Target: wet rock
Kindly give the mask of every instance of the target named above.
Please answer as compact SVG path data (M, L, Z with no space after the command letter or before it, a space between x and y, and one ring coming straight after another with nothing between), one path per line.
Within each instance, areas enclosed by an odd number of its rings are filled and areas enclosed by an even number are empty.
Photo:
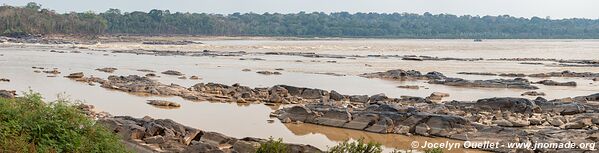
M419 86L415 85L403 85L401 86L397 86L398 88L411 89L419 89Z
M188 79L184 76L180 76L180 77L177 78L179 79Z
M0 82L10 82L10 79L2 78L0 78Z
M344 99L345 97L339 93L334 90L333 89L330 93L330 99L337 101L340 101Z
M83 72L79 72L75 73L72 73L67 76L65 76L65 77L73 79L77 79L85 77L84 76Z
M57 70L59 69L55 68L53 70L43 71L45 73L52 74L56 74L54 75L59 74L61 73L61 72Z
M266 75L281 75L281 73L280 72L276 72L275 70L275 72L267 71L258 71L255 73Z
M431 94L431 95L427 97L427 99L432 100L442 100L442 98L447 97L449 97L449 94L447 93L438 92L434 92L432 93Z
M495 76L498 74L486 72L458 72L457 74L472 75L478 75L491 76Z
M162 74L171 75L180 76L184 75L184 74L178 71L171 70L167 70L167 71L162 72Z
M350 102L365 103L367 103L369 98L367 95L352 95L348 97Z
M0 98L5 98L10 99L15 98L16 94L16 91L6 90L0 90Z
M242 69L242 71L247 72L251 71L251 69Z
M188 79L195 80L199 80L200 78L200 77L193 75L195 76L192 76Z
M115 71L119 69L111 67L110 67L107 67L103 68L99 68L95 70L108 73L113 73Z
M147 104L153 105L155 106L172 107L180 107L181 105L175 102L168 101L162 100L148 100Z
M478 107L479 109L492 111L493 110L497 110L508 111L518 113L528 113L539 112L540 110L539 106L538 106L530 100L522 98L514 98L507 97L503 98L494 98L480 99L476 101L475 107Z
M153 73L149 73L144 76L148 77L157 77L157 75Z
M156 71L145 69L139 69L136 71L143 72L153 73Z
M559 82L551 80L541 80L543 81L534 82L537 84L541 84L549 86L575 86L577 85L576 82L572 81L568 82Z
M450 86L469 87L495 88L508 88L529 89L538 89L538 87L531 85L529 81L525 79L520 78L510 79L503 79L481 80L467 80L459 78L445 78L447 79L437 80L432 80L427 83L436 84L441 84Z
M384 93L378 93L380 94L373 95L370 97L368 99L369 102L374 102L385 101L389 99Z
M368 78L380 78L387 79L406 80L404 79L413 80L420 80L441 79L446 77L441 73L437 72L430 72L425 75L422 74L418 71L412 70L408 70L397 69L393 70L389 70L385 72L365 73L360 75L360 76Z
M523 93L522 92L521 96L545 96L545 93L543 92L532 91L528 91Z

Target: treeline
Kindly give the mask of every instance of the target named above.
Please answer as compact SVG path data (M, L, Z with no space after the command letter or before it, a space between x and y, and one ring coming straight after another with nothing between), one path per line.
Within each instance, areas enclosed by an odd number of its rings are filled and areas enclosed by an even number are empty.
M71 33L94 34L127 34L148 35L171 34L197 35L240 36L287 36L310 37L374 37L397 38L599 38L599 19L564 19L556 20L535 17L531 18L519 18L506 15L500 16L459 16L447 14L439 14L435 15L428 13L423 14L397 13L388 14L384 13L359 13L351 14L346 12L332 13L307 13L303 12L291 14L267 13L263 14L247 13L243 14L237 13L226 15L215 14L171 12L167 10L152 10L148 12L122 12L117 9L111 9L103 13L78 13L58 14L44 9L40 9L38 4L31 4L23 8L6 6L0 8L0 18L4 21L13 21L9 23L4 22L0 30L19 30L29 33ZM30 5L39 7L37 9L30 7Z
M41 9L41 6L35 3L30 3L24 7L0 6L0 32L2 35L17 36L27 34L89 34L94 35L101 34L105 31L108 24L105 19L98 15L90 12L84 13L77 13L59 14L53 11L46 9Z

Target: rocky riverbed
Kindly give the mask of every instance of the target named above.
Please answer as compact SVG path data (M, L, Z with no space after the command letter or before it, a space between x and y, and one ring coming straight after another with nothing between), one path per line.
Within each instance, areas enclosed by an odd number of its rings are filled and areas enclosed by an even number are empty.
M361 137L382 143L386 151L410 149L405 140L423 141L468 140L484 140L506 142L560 142L557 140L572 140L578 142L596 142L594 117L596 113L596 100L589 98L599 90L594 62L593 42L552 42L554 49L547 49L547 43L526 42L499 42L489 41L473 44L456 41L350 40L273 41L219 40L143 40L148 43L139 42L65 43L30 43L38 40L11 40L0 44L0 88L13 89L17 91L0 91L2 95L10 96L30 89L41 92L45 97L52 98L63 92L119 116L117 120L141 126L163 119L144 120L144 116L169 119L195 128L218 132L240 141L247 137L267 138L271 136L296 144L309 144L323 150L345 139L357 139ZM513 151L506 148L485 150L504 152ZM293 112L308 112L305 119ZM568 56L558 53L562 50L573 51ZM147 146L144 137L136 140ZM433 42L437 47L425 49ZM254 130L250 133L241 131L249 128ZM161 140L160 138L152 138L148 141ZM162 146L153 144L155 149Z

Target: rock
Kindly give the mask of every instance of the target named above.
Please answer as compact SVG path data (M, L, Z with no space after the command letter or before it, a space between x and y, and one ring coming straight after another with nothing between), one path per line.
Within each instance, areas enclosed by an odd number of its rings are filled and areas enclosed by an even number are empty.
M184 74L178 71L171 70L167 70L167 71L162 72L162 74L171 75L180 76L184 75Z
M367 103L369 98L367 95L353 95L349 96L349 98L350 102L365 103Z
M545 93L543 92L532 91L528 91L523 93L522 92L521 96L545 96Z
M497 124L499 126L508 127L512 127L513 125L512 123L506 120L502 119L500 120L495 120L494 119L493 124Z
M137 71L144 72L153 73L156 71L145 69L138 69Z
M113 73L115 71L119 69L111 67L110 67L107 67L103 68L99 68L95 70L108 73Z
M192 76L188 79L195 80L199 80L200 78L199 77L194 75L195 76Z
M370 97L368 99L369 102L374 102L385 101L389 98L383 93L378 93L380 94L373 95Z
M153 73L149 73L144 76L148 77L157 77L157 75Z
M266 75L281 75L281 73L280 72L276 72L275 70L275 72L267 71L258 71L255 73Z
M596 77L591 80L595 81L599 81L599 77Z
M72 73L67 76L65 76L65 77L73 79L77 79L85 77L84 76L83 72L79 72L75 73Z
M560 119L562 118L555 117L553 118L549 118L547 119L548 123L554 126L558 127L564 125L564 122Z
M165 142L166 141L163 136L158 135L156 136L147 137L143 139L144 141L145 142L149 144L161 144Z
M16 91L2 90L0 90L0 98L5 98L10 99L15 98L16 94Z
M311 122L315 119L316 115L314 112L313 112L308 108L304 106L294 106L285 110L287 114L285 115L281 115L280 118L281 119L289 118L292 121Z
M397 86L398 88L411 89L419 89L419 86L415 85L403 85L401 86Z
M342 127L343 125L351 120L351 114L347 111L349 110L333 110L323 113L325 114L315 119L317 124L330 126L337 127Z
M444 78L446 79L435 80L431 80L427 83L436 84L441 84L450 86L469 87L495 88L507 88L528 89L538 89L538 87L531 85L529 81L525 79L520 78L510 79L503 79L481 80L467 80L459 78Z
M317 89L315 89L305 88L301 93L300 97L308 99L318 99L322 98L324 94L323 95L323 90Z
M511 98L507 97L505 98L494 98L480 99L476 101L475 107L477 107L480 109L487 110L491 111L496 110L508 111L518 113L526 113L539 112L539 106L538 106L530 100L522 98Z
M175 102L173 102L162 100L148 100L148 104L156 106L171 107L180 107L181 105Z
M56 74L54 75L59 74L62 72L58 71L58 69L54 68L53 70L45 71L42 72L50 74Z
M449 94L447 93L438 92L434 92L429 96L428 95L427 99L432 100L442 100L442 98L447 97L449 97Z
M541 84L549 86L577 86L576 82L572 81L568 82L559 82L551 80L541 80L543 81L534 82L537 84Z
M177 78L179 79L188 79L184 76L180 76L180 77Z
M330 95L330 97L329 98L336 101L340 101L344 99L344 96L340 94L334 90L331 90Z
M0 78L0 82L10 82L10 79L2 78Z
M242 71L247 72L251 71L251 69L242 69Z

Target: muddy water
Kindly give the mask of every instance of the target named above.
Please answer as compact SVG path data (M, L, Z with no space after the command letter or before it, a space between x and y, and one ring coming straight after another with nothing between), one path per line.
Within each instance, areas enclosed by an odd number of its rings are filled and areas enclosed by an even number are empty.
M267 87L279 84L334 90L344 94L374 94L383 93L392 97L398 97L403 95L424 97L433 92L445 92L452 95L444 100L473 100L482 98L507 96L518 97L526 90L506 89L463 88L428 84L422 81L394 81L362 78L355 75L367 72L384 71L390 69L415 69L421 71L438 71L450 76L471 79L482 79L501 78L497 76L476 76L454 74L462 71L475 72L512 73L536 73L567 70L583 72L599 72L599 68L549 67L539 65L523 65L516 62L494 61L428 61L424 62L374 58L342 59L312 58L292 56L201 57L137 55L82 50L82 53L53 53L48 50L73 51L68 46L26 45L25 46L0 44L0 78L9 78L11 82L0 82L0 89L12 89L22 91L33 90L41 93L49 100L56 99L57 94L68 95L69 99L81 100L94 105L99 109L117 115L126 115L141 117L147 115L159 118L168 118L187 125L240 138L249 136L263 138L280 137L289 142L309 144L324 149L346 139L362 138L383 143L387 151L394 148L409 149L410 141L445 141L446 139L419 137L415 136L385 135L342 129L303 124L299 125L284 125L275 119L273 123L267 123L269 113L277 108L257 104L245 105L204 102L192 102L176 97L148 97L138 96L72 81L62 77L70 73L79 72L104 78L110 75L146 74L135 70L140 69L156 70L160 77L156 79L164 83L173 83L188 86L201 82L214 82L226 84L238 83L252 87ZM208 47L234 48L251 48L249 46L264 46L251 51L266 50L275 46L289 46L274 49L287 50L309 46L316 49L321 48L324 52L341 53L330 48L331 43L339 49L347 49L350 53L373 54L387 53L395 51L367 51L363 48L355 47L356 40L335 42L296 41L294 46L285 41L257 42L233 41L216 41ZM577 81L579 87L555 87L539 85L541 91L546 93L548 99L592 94L599 90L598 84L587 78L550 78L559 81ZM455 51L460 58L463 52L470 53L477 49L467 42L460 47L460 41L441 42L441 47L423 48L425 42L401 40L400 42L389 42L388 46L400 46L407 42L415 50L401 51L401 55L412 52L428 55L437 52L443 52L442 57L456 57L448 53L450 46L467 51ZM526 51L535 53L519 55L546 55L542 49L569 51L577 46L564 42L525 42L534 48ZM583 56L579 54L595 55L588 50L595 50L599 44L593 41L572 42L580 45L575 53L563 54L563 58L587 59L599 56ZM161 109L145 104L148 99L155 99L175 101L183 106L179 109ZM183 72L188 77L194 75L200 76L203 80L184 80L158 73L166 70L175 70ZM33 72L32 66L51 68L57 68L63 73L57 77L50 77L46 74ZM254 72L258 70L272 70L283 67L282 75L266 76ZM526 47L513 49L512 42L505 42L506 47L498 49L513 53ZM101 67L114 67L119 69L112 74L93 70ZM373 43L365 42L373 48L386 48L386 41ZM419 90L397 88L398 85L417 85L422 86ZM491 49L502 42L489 42L491 46L479 48L482 52ZM493 57L502 55L494 53L490 54L478 53L474 57ZM339 73L347 76L334 76L318 74L324 72ZM262 61L242 60L238 59L254 57L266 59ZM244 68L252 69L252 72L241 72ZM453 150L460 153L465 150ZM169 46L170 50L177 46ZM365 67L366 63L373 67ZM336 63L325 62L334 60ZM320 42L324 45L314 45ZM539 79L529 78L534 81ZM103 44L109 46L115 44Z

